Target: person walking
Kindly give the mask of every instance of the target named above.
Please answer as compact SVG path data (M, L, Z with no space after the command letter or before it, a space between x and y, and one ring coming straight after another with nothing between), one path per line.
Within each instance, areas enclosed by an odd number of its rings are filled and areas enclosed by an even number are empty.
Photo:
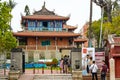
M60 73L63 73L63 58L61 58L60 63Z
M63 61L64 68L64 72L62 73L68 73L68 59L67 55L65 55Z
M92 62L94 63L90 66L89 70L90 68L92 75L92 80L97 80L98 80L97 73L98 67L95 63L95 61ZM95 79L94 78L95 76Z
M108 70L107 64L106 66L104 59L102 62L102 67L100 68L101 76L101 80L106 80L105 77L106 79L106 74Z
M86 68L88 74L89 74L89 70L90 64L89 66L90 59L90 55L87 55L86 58L86 65L87 63Z

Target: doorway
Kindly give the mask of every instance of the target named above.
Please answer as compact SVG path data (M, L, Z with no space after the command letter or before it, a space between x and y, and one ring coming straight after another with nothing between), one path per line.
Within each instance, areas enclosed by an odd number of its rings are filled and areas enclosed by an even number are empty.
M48 26L48 22L43 22L43 27L47 28Z

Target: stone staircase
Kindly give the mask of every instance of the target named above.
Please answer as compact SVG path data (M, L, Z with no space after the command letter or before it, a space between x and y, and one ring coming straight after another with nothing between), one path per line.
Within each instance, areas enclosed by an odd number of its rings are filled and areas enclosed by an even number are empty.
M33 79L34 80L72 80L72 75L70 74L43 74L45 75L41 74L43 75L35 75Z
M0 74L0 80L8 80L8 76L1 76Z

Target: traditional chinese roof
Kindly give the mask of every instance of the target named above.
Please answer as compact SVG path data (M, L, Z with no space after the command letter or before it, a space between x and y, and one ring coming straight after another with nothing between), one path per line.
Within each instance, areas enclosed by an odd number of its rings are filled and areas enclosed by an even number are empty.
M32 14L37 15L55 15L54 11L50 11L46 9L45 4L45 3L44 1L44 5L43 5L41 10L37 11L36 11Z
M78 27L67 25L63 25L63 28L65 28L73 30L77 28Z
M77 37L81 35L77 33L67 32L34 32L30 31L32 32L29 31L27 32L16 32L12 34L15 36L24 36L28 37L32 36L45 37Z
M115 46L120 46L120 37L115 37L113 38Z
M50 11L46 9L45 4L45 3L44 1L44 5L43 5L41 10L37 11L34 12L33 15L22 16L22 19L37 20L68 20L69 18L70 17L66 17L60 16L55 14L54 11Z
M36 20L68 20L69 18L70 17L65 17L54 15L29 15L27 16L22 16L23 19Z
M115 37L113 38L115 43L120 43L120 37Z
M115 46L120 46L120 37L119 37L115 35L109 35L108 38L109 43L114 45Z

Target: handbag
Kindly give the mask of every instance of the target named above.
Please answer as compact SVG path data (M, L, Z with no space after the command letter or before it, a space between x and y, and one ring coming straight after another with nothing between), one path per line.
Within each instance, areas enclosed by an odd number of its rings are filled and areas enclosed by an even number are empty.
M103 75L107 74L105 72L101 72L101 75L105 76Z

